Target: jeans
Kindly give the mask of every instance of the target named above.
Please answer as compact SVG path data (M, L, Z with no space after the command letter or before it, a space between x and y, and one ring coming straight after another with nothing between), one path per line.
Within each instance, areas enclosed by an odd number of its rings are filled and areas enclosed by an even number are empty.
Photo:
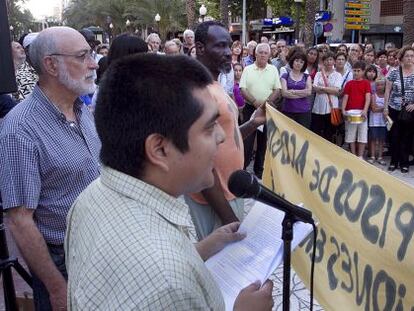
M52 309L49 298L49 293L42 281L32 272L33 282L33 294L35 310L38 311L51 311ZM68 278L65 263L65 257L63 245L59 246L47 245L48 247L49 253L53 261L58 269L62 274L67 281Z

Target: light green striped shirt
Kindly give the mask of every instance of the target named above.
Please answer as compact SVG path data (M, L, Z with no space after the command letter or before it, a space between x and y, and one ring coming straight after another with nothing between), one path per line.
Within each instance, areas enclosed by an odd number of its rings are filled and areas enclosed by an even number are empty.
M161 190L132 177L104 166L100 178L94 181L76 200L67 218L67 231L65 244L67 269L69 277L68 284L68 309L73 310L224 310L224 302L220 291L188 236L190 221L188 208L183 201L170 196Z

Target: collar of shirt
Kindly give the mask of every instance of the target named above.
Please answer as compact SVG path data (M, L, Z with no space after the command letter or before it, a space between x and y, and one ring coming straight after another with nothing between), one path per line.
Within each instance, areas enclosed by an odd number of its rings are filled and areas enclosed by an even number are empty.
M263 68L258 67L255 61L254 64L254 70L267 71L269 68L270 64L267 63L265 67Z
M144 205L156 211L157 213L168 221L180 227L190 227L188 206L182 201L169 195L161 190L136 178L110 168L111 167L103 166L101 172L101 182L106 186L110 188L115 192L139 202Z
M61 119L66 122L66 117L53 102L49 100L49 99L40 88L38 84L37 84L33 90L32 95L35 98L37 103L41 103L40 107L38 108L43 109L44 109L52 113L57 117ZM81 100L77 97L74 103L74 110L76 115L79 121L82 114L82 108L83 104Z

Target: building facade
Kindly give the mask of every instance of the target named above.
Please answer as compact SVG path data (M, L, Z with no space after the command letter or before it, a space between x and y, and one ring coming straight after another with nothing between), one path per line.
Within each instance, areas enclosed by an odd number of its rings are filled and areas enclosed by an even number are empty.
M401 47L403 34L402 32L403 14L403 0L352 0L353 3L369 4L369 14L361 17L366 21L363 25L362 29L347 29L346 24L353 24L348 22L350 14L346 15L346 3L352 1L346 0L330 0L323 9L332 10L333 16L331 22L334 27L329 37L325 38L327 42L372 42L376 49L382 49L387 42L394 42L397 47Z

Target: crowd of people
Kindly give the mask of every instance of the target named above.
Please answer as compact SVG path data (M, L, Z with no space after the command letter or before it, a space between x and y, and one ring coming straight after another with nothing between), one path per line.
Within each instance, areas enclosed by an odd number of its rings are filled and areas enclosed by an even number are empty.
M270 97L266 100L293 120L329 141L350 150L355 155L372 163L376 162L382 165L387 165L384 156L385 152L392 156L387 170L392 171L398 168L404 173L408 173L410 164L409 157L413 152L414 124L410 121L402 121L400 115L403 105L409 113L414 111L413 83L414 69L414 46L407 46L396 50L394 43L387 43L384 50L375 51L373 44L341 44L334 48L324 44L306 49L301 43L289 47L284 39L273 41L263 37L260 44L251 40L244 50L238 42L234 42L232 48L233 66L239 69L235 75L233 95L236 100L241 92L243 99L238 101L241 111L240 118L242 122L257 106L246 92L248 88L243 82L253 71L260 72L261 76L256 76L249 88L257 89L264 86L263 78L268 67L263 67L263 63L272 65L279 71L271 76L277 77L281 95L276 101ZM261 141L258 136L256 156L262 163L262 150L267 142ZM259 178L261 170L256 168L256 161L254 171ZM245 163L250 163L250 156L246 152ZM242 50L246 51L247 55L240 54ZM405 89L401 88L403 78Z
M11 45L18 88L17 93L1 97L3 119L0 124L0 189L3 206L10 220L10 230L33 275L35 310L119 309L184 310L205 309L224 310L224 302L217 286L203 263L229 243L244 238L237 230L244 215L244 202L229 191L227 184L231 173L249 166L254 155L253 171L259 179L262 175L266 142L265 108L271 105L296 122L328 140L341 146L347 143L352 154L384 166L384 146L392 157L388 169L408 173L414 130L414 55L414 47L407 46L398 50L388 43L385 51L376 51L372 44L339 45L334 51L326 44L306 49L301 42L291 47L282 39L276 41L263 36L259 42L251 41L245 46L239 41L233 42L227 29L219 22L209 21L183 33L183 43L178 39L162 42L158 34L152 32L145 41L133 34L125 33L115 37L109 45L101 44L87 28L77 31L68 27L51 27L39 33L30 33ZM262 284L254 283L242 290L235 301L234 310L270 310L272 306L272 281ZM193 245L188 238L188 212L194 225L199 242Z

